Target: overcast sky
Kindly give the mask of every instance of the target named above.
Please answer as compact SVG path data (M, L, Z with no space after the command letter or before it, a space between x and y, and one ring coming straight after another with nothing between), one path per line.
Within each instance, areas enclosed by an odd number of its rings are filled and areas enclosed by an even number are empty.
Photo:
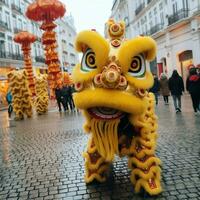
M73 16L75 21L75 25L78 32L82 30L92 29L96 29L97 31L103 35L104 35L104 25L110 16L111 12L112 4L113 0L60 0L66 5L67 13L71 13Z

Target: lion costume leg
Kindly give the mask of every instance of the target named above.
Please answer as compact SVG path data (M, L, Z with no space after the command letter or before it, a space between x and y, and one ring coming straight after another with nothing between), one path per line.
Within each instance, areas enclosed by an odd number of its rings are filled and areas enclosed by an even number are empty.
M161 177L160 175L161 171L159 166L161 163L160 159L155 156L156 141L157 135L156 130L157 132L157 121L156 117L154 113L154 102L153 98L155 98L150 94L147 95L148 103L148 108L146 112L141 116L135 116L133 120L136 129L137 135L133 140L131 145L129 159L129 166L131 169L131 182L133 183L136 193L140 192L142 188L146 191L151 195L155 195L159 194L162 190L160 182Z
M102 182L106 181L108 174L110 163L105 161L105 160L98 152L92 137L91 137L88 143L87 151L83 153L83 157L85 158L85 182L88 183L93 182L91 181L97 180L98 182Z

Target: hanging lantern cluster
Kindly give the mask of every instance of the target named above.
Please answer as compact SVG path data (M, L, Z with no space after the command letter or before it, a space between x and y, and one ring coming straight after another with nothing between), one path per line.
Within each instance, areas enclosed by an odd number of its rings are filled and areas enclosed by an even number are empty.
M36 0L36 1L29 5L26 12L26 16L30 19L36 21L41 21L43 22L40 28L40 29L44 31L43 35L42 36L42 43L45 47L45 54L46 60L45 62L48 66L48 77L49 85L51 89L54 89L62 84L62 76L60 68L60 64L57 51L56 50L57 46L56 39L56 33L57 32L53 31L56 27L57 25L53 22L58 18L59 18L63 17L66 11L64 4L57 0Z
M36 36L26 31L21 31L23 32L17 33L14 37L14 41L17 43L21 44L21 48L24 56L24 60L25 70L27 71L28 77L28 82L30 90L33 97L35 94L35 82L33 72L32 66L31 53L31 43L34 43L36 40Z
M73 84L73 82L71 76L66 72L64 72L63 75L63 85L64 85L67 86L65 85L69 86Z

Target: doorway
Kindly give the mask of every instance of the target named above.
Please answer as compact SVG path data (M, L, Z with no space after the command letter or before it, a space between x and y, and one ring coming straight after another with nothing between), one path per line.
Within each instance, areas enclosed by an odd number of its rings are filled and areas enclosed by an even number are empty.
M193 66L193 57L192 50L187 50L179 54L179 59L180 65L181 75L183 79L184 82L184 86L186 84L186 80L189 74L189 68L192 64Z

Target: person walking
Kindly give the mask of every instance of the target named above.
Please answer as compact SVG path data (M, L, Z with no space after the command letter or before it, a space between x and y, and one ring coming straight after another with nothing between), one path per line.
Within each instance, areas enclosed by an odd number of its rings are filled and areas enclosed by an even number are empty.
M69 89L70 90L69 86L65 85L64 85L61 91L63 99L62 98L63 101L64 111L67 111L68 110L69 96L69 91L70 93Z
M168 79L166 75L167 74L162 73L160 77L160 82L159 80L160 87L160 91L163 97L165 104L166 105L168 105L168 98L170 94L169 88L168 85Z
M199 106L200 102L200 77L197 73L197 69L195 68L191 68L189 72L189 75L186 81L186 88L189 92L191 96L193 107L195 114L199 111L200 112Z
M148 91L153 93L155 97L156 105L158 105L158 96L160 88L160 85L157 75L154 74L153 77L154 75L154 83L152 87L153 88L149 88L151 89Z
M8 115L10 119L11 117L11 115L13 111L12 102L12 96L11 91L8 91L7 96L6 94L6 98L8 105Z
M62 91L62 87L61 86L57 86L55 90L55 96L57 101L58 109L59 107L59 112L63 111L62 110L61 107L61 103L62 104L65 111L65 107L63 101Z
M174 107L176 111L176 113L181 112L181 96L183 91L184 93L184 85L182 77L178 74L177 70L174 70L171 77L170 76L169 83L169 88L171 92L172 98L173 96Z
M75 107L73 99L73 94L75 91L74 85L70 85L69 88L70 88L69 93L69 102L71 111L75 111Z

